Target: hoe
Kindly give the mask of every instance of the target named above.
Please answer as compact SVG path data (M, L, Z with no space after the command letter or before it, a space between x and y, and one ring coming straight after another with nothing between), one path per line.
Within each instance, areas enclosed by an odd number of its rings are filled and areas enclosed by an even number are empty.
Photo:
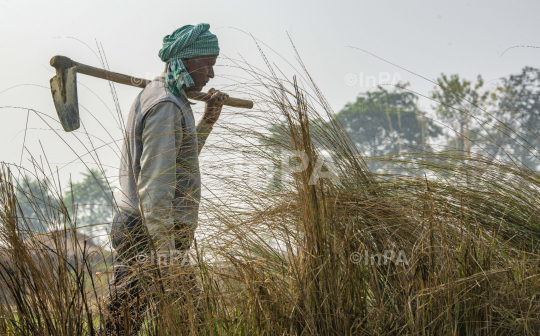
M113 82L143 88L147 86L151 81L149 80L130 76L101 69L76 62L65 56L54 56L49 63L56 68L56 75L50 81L51 90L54 102L61 124L66 132L74 131L80 127L80 123L77 92L77 73L81 73L87 75L108 80ZM228 98L221 103L228 106L252 109L253 105L252 101L235 98ZM210 98L209 94L201 92L186 92L186 96L191 99L201 101L206 101Z

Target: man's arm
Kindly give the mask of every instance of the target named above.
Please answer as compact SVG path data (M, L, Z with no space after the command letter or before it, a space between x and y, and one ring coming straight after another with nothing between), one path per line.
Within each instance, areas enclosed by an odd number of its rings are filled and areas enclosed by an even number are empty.
M205 118L202 118L198 123L196 127L198 146L198 153L200 154L201 151L208 137L212 130L214 123L210 123L205 120Z
M174 242L170 240L170 234L174 224L172 204L175 193L176 171L176 163L178 148L181 144L183 132L181 127L176 128L182 115L179 107L171 102L164 102L158 104L150 110L145 118L142 137L143 149L141 160L141 170L137 185L139 192L141 205L149 232L159 246L165 244L164 248L174 248Z
M198 152L200 153L208 136L212 130L213 125L218 119L220 115L222 108L222 103L225 99L229 97L228 94L223 93L218 90L211 88L208 92L212 97L206 102L204 115L197 125L198 143Z

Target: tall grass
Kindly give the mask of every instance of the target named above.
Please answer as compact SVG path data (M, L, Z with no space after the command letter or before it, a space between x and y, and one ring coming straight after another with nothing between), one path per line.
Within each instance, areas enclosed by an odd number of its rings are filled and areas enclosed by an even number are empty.
M335 119L331 108L305 69L289 81L267 61L269 71L244 66L251 79L248 89L262 111L244 124L232 122L222 124L220 141L206 150L213 158L204 171L206 187L212 192L202 201L200 226L206 235L191 248L191 264L150 271L141 267L134 270L143 283L145 298L152 298L141 335L477 335L536 335L540 333L539 275L540 185L539 175L514 164L461 152L413 153L363 159L352 140ZM0 182L1 214L0 237L6 257L0 263L0 274L4 299L1 306L0 333L14 335L94 335L98 325L105 322L102 288L84 244L67 247L66 238L77 234L61 197L47 208L46 218L65 227L50 253L34 254L23 234L26 219L17 211L18 201L14 196L17 182L9 166L3 165ZM367 159L381 161L400 168L401 174L375 174L366 167ZM398 264L371 254L403 251L408 262ZM279 188L269 187L269 166L282 167ZM278 125L280 137L271 137L258 126L270 124ZM322 171L333 170L336 178L313 178L323 165ZM299 160L282 160L285 152L303 153ZM78 249L80 257L67 263L68 249ZM198 291L188 278L196 273ZM121 321L131 328L129 318Z

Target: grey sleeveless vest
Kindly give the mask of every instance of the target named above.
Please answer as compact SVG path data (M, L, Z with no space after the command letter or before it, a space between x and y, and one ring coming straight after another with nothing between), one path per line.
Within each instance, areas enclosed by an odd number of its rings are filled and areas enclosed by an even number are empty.
M168 90L163 76L158 76L137 96L130 110L126 126L126 132L122 152L119 177L120 189L115 196L116 201L120 211L136 216L140 215L139 199L137 189L137 184L141 169L141 156L143 151L142 138L144 122L147 113L157 104L163 102L171 102L177 105L182 113L182 127L183 135L181 145L177 150L175 195L173 203L173 207L177 221L196 226L198 213L198 206L200 198L200 175L198 159L198 147L197 132L193 113L189 102L185 96L177 97Z

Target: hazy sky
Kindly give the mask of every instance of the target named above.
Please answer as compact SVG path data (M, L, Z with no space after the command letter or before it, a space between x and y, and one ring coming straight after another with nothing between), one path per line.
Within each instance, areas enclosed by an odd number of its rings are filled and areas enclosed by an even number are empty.
M429 79L434 79L442 73L456 73L473 80L480 73L487 82L518 72L525 66L540 67L540 48L516 48L503 52L513 46L540 46L540 1L419 1L404 0L382 1L302 1L264 0L250 1L118 1L0 0L0 161L19 164L29 109L37 110L52 127L59 127L49 88L49 79L55 74L48 62L53 55L64 55L82 63L98 66L96 41L103 46L110 68L114 71L151 78L162 71L163 65L157 56L163 36L184 24L208 23L219 39L223 56L240 57L259 65L261 58L248 32L288 59L295 58L287 32L291 37L311 74L334 109L338 111L360 92L368 90L374 83L365 83L367 76L390 80L396 78L411 82L411 89L426 95L434 86L427 81L373 56L349 46L362 49ZM114 118L114 105L107 82L80 75L79 100L81 107L81 118L94 138L94 146L104 146L121 135ZM91 144L83 138L80 144L74 135L51 131L35 112L31 112L28 117L27 148L36 157L45 152L51 165L60 167L62 176L73 174L75 179L84 166L77 162L77 156L68 148L71 144L79 154ZM139 89L116 85L121 109L126 115ZM113 150L100 151L102 161L114 172L119 161ZM234 69L222 66L216 69L217 77L210 85L223 85L226 77L234 74ZM25 153L22 164L28 166L29 155ZM102 123L103 129L94 121L90 113ZM270 59L278 59L277 55L269 52Z

